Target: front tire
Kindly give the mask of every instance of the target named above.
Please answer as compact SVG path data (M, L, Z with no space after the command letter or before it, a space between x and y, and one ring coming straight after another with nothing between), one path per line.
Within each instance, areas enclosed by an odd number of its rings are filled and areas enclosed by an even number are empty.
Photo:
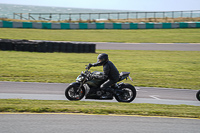
M196 94L196 98L200 101L200 89Z
M121 87L122 93L118 94L120 95L115 95L115 99L119 102L128 102L128 103L133 101L135 99L136 95L136 91L135 87L129 84L125 84Z
M78 89L78 86L74 85L70 85L66 88L65 93L65 95L68 100L74 100L75 101L80 100L84 97L85 93L85 89L84 88Z

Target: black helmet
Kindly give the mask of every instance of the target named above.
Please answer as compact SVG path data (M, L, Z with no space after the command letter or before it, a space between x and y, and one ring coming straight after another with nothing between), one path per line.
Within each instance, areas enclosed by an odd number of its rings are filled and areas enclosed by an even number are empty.
M108 61L108 55L104 53L100 54L99 54L97 58L97 62L101 65L102 65Z

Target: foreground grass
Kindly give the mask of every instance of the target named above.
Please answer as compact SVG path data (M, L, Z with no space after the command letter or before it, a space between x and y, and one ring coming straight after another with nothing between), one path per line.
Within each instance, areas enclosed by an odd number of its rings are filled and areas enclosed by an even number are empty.
M117 42L138 43L189 43L199 43L200 41L200 28L194 29L151 29L129 30L57 30L35 29L22 29L4 28L0 28L0 38L3 39L17 39L38 40L42 40L63 41L77 41L98 42Z
M46 112L51 113L75 113L96 114L102 114L106 115L110 114L125 115L133 115L154 116L162 116L175 117L196 118L200 119L200 108L199 106L179 105L167 105L151 104L147 104L125 103L118 103L100 102L96 102L74 101L54 101L36 100L32 100L12 99L0 99L0 112L21 112L42 113Z
M76 77L83 71L85 70L85 64L96 62L97 54L105 52L110 56L110 60L115 64L120 72L125 71L131 72L131 76L134 80L134 83L130 82L130 80L125 80L122 82L127 82L132 84L136 86L157 87L191 89L200 90L200 82L199 78L200 72L200 51L148 51L116 50L97 50L96 53L35 53L27 52L5 51L0 51L0 81L6 81L29 82L43 82L68 83L75 82ZM102 71L102 67L93 67L90 71Z

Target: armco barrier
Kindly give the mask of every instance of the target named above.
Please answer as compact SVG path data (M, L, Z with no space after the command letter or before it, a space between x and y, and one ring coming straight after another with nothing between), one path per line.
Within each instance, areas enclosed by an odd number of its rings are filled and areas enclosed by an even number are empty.
M96 29L96 24L94 23L88 23L87 26L88 24L88 29Z
M200 28L200 22L188 22L170 23L50 23L32 22L18 22L4 21L0 21L0 28L26 28L45 29L164 29L183 28Z
M33 23L29 22L22 22L23 28L32 28L33 26L32 27Z
M162 28L165 29L170 29L171 27L171 23L162 23Z
M130 29L138 29L138 24L136 23L130 23Z
M45 41L38 41L20 40L16 40L4 39L0 39L0 50L9 51L21 51L38 52L57 52L74 53L95 53L96 48L96 44L85 43L81 43L63 42Z

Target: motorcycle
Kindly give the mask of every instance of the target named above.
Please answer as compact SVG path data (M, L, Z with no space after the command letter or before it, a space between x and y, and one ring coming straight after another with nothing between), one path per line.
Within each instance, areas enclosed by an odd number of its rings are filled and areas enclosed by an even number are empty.
M130 84L120 82L121 81L128 78L133 81L131 77L129 76L130 72L121 72L120 75L119 82L121 83L115 83L109 87L113 88L111 89L115 89L116 94L113 94L110 92L105 91L100 89L101 84L105 82L105 80L97 79L93 78L95 74L96 75L103 75L103 72L96 71L92 72L88 71L90 70L86 68L86 71L82 71L80 75L77 77L76 82L70 83L68 87L67 87L65 91L65 95L68 100L72 100L76 101L77 100L81 100L85 95L85 99L105 100L112 100L115 96L115 99L119 102L131 102L135 99L136 95L136 91L135 87Z
M200 101L200 89L196 94L196 98Z

